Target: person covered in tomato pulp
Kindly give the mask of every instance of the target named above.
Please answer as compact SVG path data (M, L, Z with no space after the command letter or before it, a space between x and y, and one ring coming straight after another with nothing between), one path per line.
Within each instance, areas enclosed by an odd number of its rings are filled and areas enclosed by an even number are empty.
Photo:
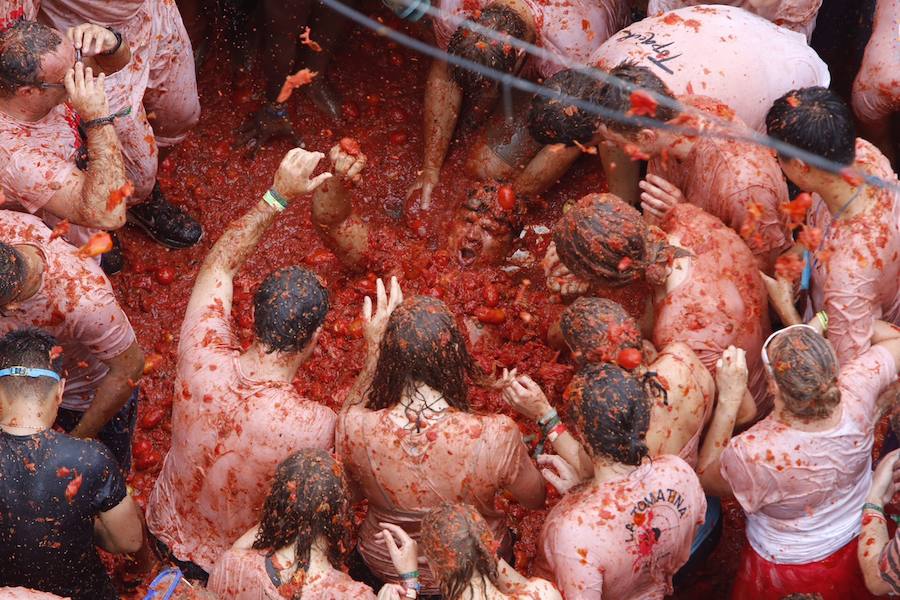
M794 592L817 592L826 600L869 598L856 554L861 512L870 489L874 429L884 410L882 392L897 379L900 356L900 331L879 321L867 352L840 366L832 345L813 327L805 324L793 325L773 334L762 351L767 376L774 392L775 408L769 416L739 435L732 437L736 406L727 402L721 423L714 420L713 428L725 427L712 437L723 433L725 443L712 445L703 476L706 487L736 498L747 516L746 542L733 591L733 599L775 600Z
M610 364L585 365L573 378L567 390L578 437L582 440L593 463L593 477L579 487L558 490L565 496L547 515L538 543L538 555L534 573L554 581L565 597L587 599L636 597L661 599L673 591L671 577L688 559L695 532L704 522L706 502L699 479L690 466L678 457L670 455L650 459L646 438L651 416L651 403L642 382L625 370Z
M334 442L335 415L331 409L301 397L291 383L298 368L311 356L329 308L328 292L315 274L297 265L276 269L264 278L253 297L255 341L243 352L231 324L234 279L266 231L290 202L299 201L332 175L328 172L309 177L323 155L295 149L286 154L275 176L272 190L243 216L231 223L210 251L199 270L180 334L173 412L172 444L147 504L147 525L162 556L178 564L189 578L205 580L218 557L256 522L278 463L300 449L330 449Z
M37 216L0 209L0 289L0 334L28 326L40 327L55 336L63 350L67 380L56 424L75 437L97 439L105 444L127 474L131 463L132 438L136 423L139 389L137 385L144 370L144 356L128 318L118 302L108 279L90 255L94 251L90 245L77 249L52 232Z
M567 66L585 64L593 50L629 21L629 5L624 0L569 0L547 3L530 0L465 1L461 0L443 0L437 8L440 12L432 21L437 46L451 55L493 71L538 81ZM500 96L500 87L495 80L473 68L438 59L431 64L425 92L424 152L422 170L408 192L412 210L429 208L449 148L458 125L466 122L478 124L491 114ZM522 176L511 185L525 185L521 192L534 193L549 185L535 183L532 179L540 169L538 159L534 168L524 168L541 147L524 139L514 142L508 152L496 146L509 145L503 142L482 150L494 166L484 173L486 178ZM540 56L520 46L520 42L540 47ZM495 118L489 127L502 126Z
M64 219L72 226L66 237L78 245L98 229L115 230L125 225L127 206L145 201L154 189L158 158L154 135L141 102L131 105L144 91L130 88L138 82L125 78L134 64L129 43L120 32L87 22L68 28L65 33L36 22L23 20L0 32L0 47L4 67L0 72L0 154L4 159L4 167L0 173L0 184L10 206L40 213L51 226ZM198 223L173 206L154 200L152 211L158 218L141 224L155 239L172 247L186 247L199 241L202 231ZM108 201L118 191L118 201ZM124 103L111 106L112 101Z
M840 172L826 171L798 158L779 156L784 174L798 187L812 196L805 197L808 208L805 244L799 243L782 258L786 265L770 295L774 307L785 324L795 324L810 319L822 310L826 316L827 336L843 365L866 352L871 343L875 323L880 319L900 326L900 192L897 188L900 182L885 156L870 142L856 137L852 113L846 103L832 91L824 88L805 88L787 93L774 104L767 118L768 133L773 137L844 166ZM794 289L798 280L808 293L806 307L794 308ZM877 176L883 183L877 185L866 180Z
M295 597L311 600L329 600L333 598L357 598L361 600L375 600L375 594L367 585L353 581L341 568L351 548L351 493L343 467L326 450L300 450L286 458L278 467L258 523L241 536L217 561L211 572L208 588L220 597L232 600L262 600L266 598Z
M116 461L104 446L96 441L79 439L52 429L65 384L62 358L58 352L58 342L49 334L34 328L12 330L0 339L0 471L0 588L21 586L76 600L114 600L119 598L94 545L114 554L133 553L141 547L143 538L139 510L127 491L124 477ZM0 598L44 598L57 596L37 595L0 589Z
M685 201L698 206L736 231L751 249L762 271L771 274L777 257L792 246L791 230L780 206L788 201L788 189L774 153L765 146L735 139L752 134L729 107L714 99L700 96L680 96L677 100L661 78L647 67L624 63L609 71L619 81L601 87L595 95L596 102L613 114L638 112L674 127L686 127L688 131L713 132L717 135L699 135L596 116L567 113L566 104L557 97L535 96L531 116L535 135L546 142L563 141L583 129L589 139L581 139L586 144L609 142L635 159L648 159L647 173L638 190L632 190L628 197L640 197L644 217L654 223L662 221L674 205ZM558 84L558 93L578 97L593 83L573 75ZM639 110L636 105L642 98L647 103Z
M483 517L499 545L500 556L510 556L512 539L503 513L495 508L495 495L505 491L526 507L541 508L545 495L544 479L532 462L517 425L507 416L473 414L469 404L469 385L484 380L473 361L452 314L442 301L428 297L414 297L404 301L399 285L392 279L389 296L379 279L376 311L367 298L365 334L368 347L366 364L346 398L337 429L336 452L344 464L352 485L368 500L368 513L360 528L358 550L370 570L382 581L397 583L399 575L378 536L382 522L397 526L418 541L424 514L446 501L463 501L475 507ZM431 567L421 564L422 594L438 593L440 584Z
M197 223L179 208L165 201L165 197L156 180L157 169L173 147L182 141L199 120L200 108L192 47L175 2L144 0L120 0L116 2L89 0L42 0L40 18L59 31L66 31L83 23L90 23L119 32L131 47L131 60L126 66L106 79L109 105L118 109L130 107L133 115L146 114L150 129L140 118L140 127L120 131L125 159L129 169L129 178L135 186L134 201L140 201L129 210L129 221L142 228L159 242L172 247L183 247L196 242L202 230ZM141 165L139 176L131 165Z
M354 139L345 138L331 148L329 155L334 176L315 191L311 206L312 221L322 233L328 245L345 264L354 268L371 267L370 242L375 233L354 207L354 191L364 189L364 169L368 159ZM509 186L488 182L467 189L462 204L457 208L449 225L448 250L461 265L467 266L502 263L509 255L515 236L521 232L525 206L517 200Z
M584 295L592 288L621 288L646 283L652 287L641 322L642 333L659 349L680 342L689 346L712 374L721 355L731 345L745 349L750 353L750 381L739 419L743 425L766 415L772 406L757 353L770 329L764 284L758 272L756 260L741 238L719 220L692 204L677 204L660 224L661 229L648 225L637 210L611 194L591 194L580 199L553 227L553 240L543 261L548 288L570 296Z

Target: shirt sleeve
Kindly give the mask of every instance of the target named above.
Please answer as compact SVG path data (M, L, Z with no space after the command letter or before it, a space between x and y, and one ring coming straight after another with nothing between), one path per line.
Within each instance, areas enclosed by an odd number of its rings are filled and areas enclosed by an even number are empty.
M88 269L87 273L82 272L82 287L78 302L77 316L71 323L71 337L85 347L99 360L106 361L120 355L136 341L135 333L126 315L118 303L109 281L96 263L85 261L81 263L83 269ZM85 285L85 281L91 281L93 285Z
M847 363L869 349L875 320L881 315L881 308L878 302L879 284L882 273L874 264L876 259L867 252L863 253L858 248L858 244L849 244L837 238L829 247L835 250L828 258L828 273L823 283L824 309L829 317L828 340L832 343L841 364Z
M0 173L0 185L10 201L17 203L31 213L35 213L47 204L56 192L61 189L76 167L74 162L62 160L46 150L38 147L31 147L21 144L11 152L2 152L5 166Z
M94 456L91 460L90 470L82 476L86 478L91 477L92 488L90 498L92 510L96 513L107 512L122 502L127 494L126 484L116 461L105 447L98 442L86 442L91 445ZM88 481L83 481L82 485L87 485Z
M877 416L875 405L881 392L897 378L897 366L891 354L886 348L879 346L873 346L860 356L842 367L839 379L839 384L842 391L842 397L846 397L849 401L858 403L858 409L868 416L872 427Z
M491 463L485 472L493 472L500 488L507 489L513 485L526 470L535 468L529 455L528 450L523 441L521 432L512 420L505 416L497 417L498 424L484 432L488 437L483 459Z
M720 471L722 476L729 484L735 497L746 513L757 513L762 507L770 503L768 496L772 487L770 479L761 470L753 467L759 463L751 459L749 450L742 439L742 435L732 439L721 455L720 464Z

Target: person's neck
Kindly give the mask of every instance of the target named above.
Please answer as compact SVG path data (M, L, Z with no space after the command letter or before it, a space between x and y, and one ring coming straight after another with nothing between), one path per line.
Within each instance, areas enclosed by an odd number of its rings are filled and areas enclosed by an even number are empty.
M465 594L461 597L474 598L479 598L491 600L499 600L507 597L495 587L488 578L484 576L476 569L475 569L468 585L468 594Z
M670 158L680 162L686 160L694 148L695 140L687 136L673 136L673 140L665 149L667 155Z
M26 275L22 289L13 302L21 302L30 298L36 294L41 286L43 276L46 266L43 255L36 247L29 245L21 245L14 248L24 257L26 264Z
M57 411L50 400L39 400L31 398L23 398L11 403L2 402L2 417L0 417L0 429L14 435L29 435L49 429L55 420Z
M242 373L250 379L261 381L269 381L291 383L297 370L306 357L306 352L292 353L275 352L267 353L259 342L254 342L239 358Z
M318 536L313 542L310 548L310 554L309 565L307 571L307 576L327 572L332 568L327 552L327 542L322 536ZM297 569L296 544L293 543L278 550L274 553L281 573L286 575L293 576Z
M23 101L19 96L15 96L7 98L0 98L0 112L18 121L33 122L39 121L48 115L54 107L46 107L39 103Z
M839 403L828 417L816 419L805 417L799 417L793 414L782 405L776 407L774 412L776 420L793 429L809 432L823 431L827 431L832 429L840 423L842 416L842 407Z
M625 478L638 468L637 466L627 465L601 456L594 459L593 465L594 467L594 483L596 484Z
M820 179L813 184L810 191L819 194L833 217L840 211L843 218L857 214L865 210L869 203L866 184L852 185L839 175L823 174ZM852 168L860 168L855 164Z
M418 382L411 386L405 389L401 395L401 400L398 406L403 407L420 408L423 406L428 406L434 410L441 410L449 406L442 393L421 382Z

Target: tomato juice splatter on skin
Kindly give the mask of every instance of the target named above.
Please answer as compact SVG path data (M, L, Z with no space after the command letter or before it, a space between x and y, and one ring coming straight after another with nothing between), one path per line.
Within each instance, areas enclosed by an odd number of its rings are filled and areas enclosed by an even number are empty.
M449 221L474 182L463 173L475 132L462 128L454 138L430 212L421 217L427 234L421 237L412 231L403 212L406 192L422 164L422 105L429 60L369 32L356 30L348 36L328 73L319 73L343 96L345 119L339 124L316 112L300 87L287 102L294 127L307 149L325 153L343 138L355 140L369 161L352 193L353 204L370 227L371 260L365 271L351 270L340 263L312 223L308 199L300 200L279 216L235 280L231 320L237 344L245 348L252 342L252 297L261 279L275 268L298 264L314 270L329 288L331 308L314 354L299 370L294 385L301 395L335 408L363 365L364 351L360 315L364 295L373 295L375 277L397 276L406 296L429 295L442 299L454 313L463 333L469 331L472 356L486 373L513 366L535 378L564 417L569 411L562 394L574 371L571 356L547 345L547 328L565 307L559 297L547 292L539 263L552 236L542 228L551 228L562 213L562 206L588 193L606 191L606 182L596 156L584 155L567 175L523 216L524 234L512 247L532 256L516 273L494 267L461 268L446 247ZM205 256L228 224L254 206L269 187L281 160L292 144L278 139L248 160L241 149L233 150L234 130L263 102L260 69L235 77L228 48L214 42L198 77L203 111L199 125L160 167L159 180L166 197L200 220L206 233L197 247L175 251L157 245L131 227L119 232L127 262L124 271L112 278L117 297L135 329L141 348L152 358L150 370L141 380L139 418L135 438L135 465L128 479L138 504L145 505L170 443L176 357L180 327L196 275ZM723 597L736 569L743 533L743 515L736 505L726 504L726 530L717 552L703 569L704 579L681 592L679 598ZM527 572L547 510L529 511L503 495L495 503L508 514L517 538L515 549L517 565ZM513 413L494 390L470 386L470 403L475 411L506 413L514 418L524 433L535 433L535 425ZM630 288L604 293L639 317L646 296ZM370 8L386 25L428 40L429 30L410 28L382 10ZM122 592L124 598L142 599L153 572L135 592ZM107 564L124 571L124 559L107 557ZM214 402L214 398L180 398L180 401ZM326 156L315 173L329 169ZM549 494L548 508L559 498Z

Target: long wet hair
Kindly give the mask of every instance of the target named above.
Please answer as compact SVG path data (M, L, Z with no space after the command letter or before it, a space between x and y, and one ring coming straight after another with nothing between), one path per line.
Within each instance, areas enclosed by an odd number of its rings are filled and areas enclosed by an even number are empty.
M565 309L560 318L560 326L564 339L580 364L599 362L616 362L620 352L626 349L634 349L641 350L643 339L638 323L620 304L606 298L580 297Z
M380 345L378 362L368 396L368 407L374 410L389 408L397 404L404 392L409 392L417 383L422 383L441 393L450 406L459 410L469 411L468 380L479 380L481 375L466 347L466 343L448 307L438 299L422 296L417 296L408 299L391 314Z
M823 336L808 328L798 327L786 331L773 339L767 349L772 374L778 387L787 410L798 417L816 419L827 418L841 401L841 393L838 385L839 367L837 358L832 348Z
M645 279L654 285L661 285L666 279L669 266L678 253L661 239L654 239L640 213L615 195L610 194L592 193L583 197L566 213L562 216L553 228L553 238L561 261L574 274L591 282L610 287L622 287Z
M419 544L439 582L442 599L447 600L460 600L476 571L485 579L497 586L498 577L495 541L484 519L472 505L444 503L428 513L422 521Z
M291 581L282 584L289 587L291 600L300 600L309 566L312 543L321 535L327 542L326 554L333 567L340 568L349 550L351 494L342 465L326 451L307 449L291 455L278 466L270 492L265 502L257 536L252 547L267 552L270 557L279 549L293 544L295 548L296 571Z
M584 366L573 378L565 392L570 403L578 433L587 446L591 456L605 456L627 465L638 466L649 453L646 437L649 426L652 406L647 382L614 365L604 363Z

